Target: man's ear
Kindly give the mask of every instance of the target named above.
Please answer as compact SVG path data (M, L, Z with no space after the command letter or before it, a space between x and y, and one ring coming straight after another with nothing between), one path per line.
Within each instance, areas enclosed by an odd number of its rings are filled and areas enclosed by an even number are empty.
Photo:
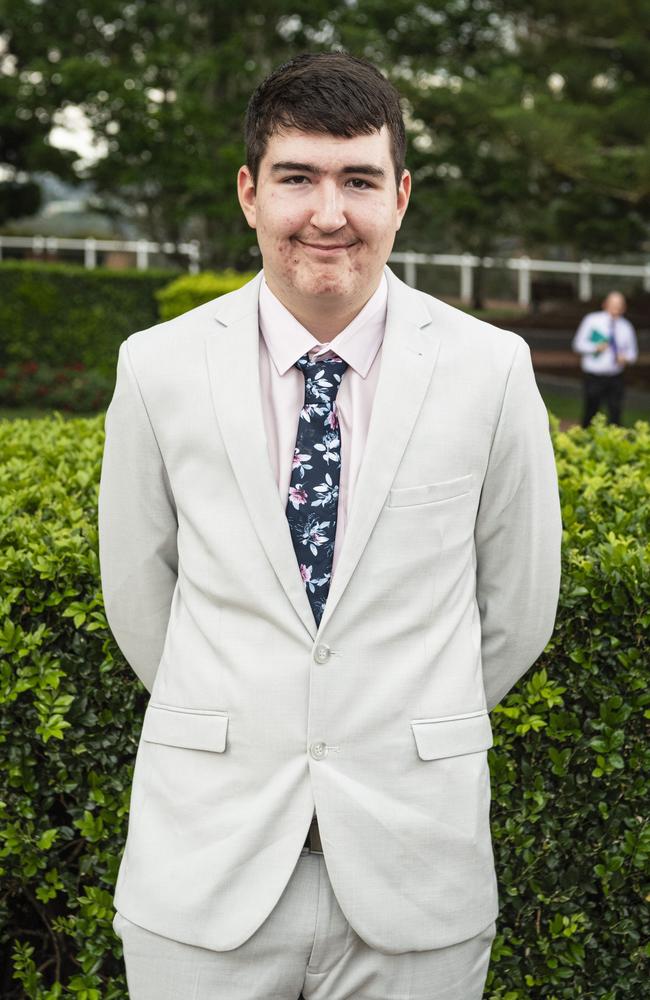
M402 174L402 177L397 192L397 210L398 220L396 228L398 230L400 226L408 205L411 191L411 176L409 171L405 169Z
M256 229L256 193L254 181L248 166L244 165L239 168L237 179L237 189L240 205L247 221L250 227Z

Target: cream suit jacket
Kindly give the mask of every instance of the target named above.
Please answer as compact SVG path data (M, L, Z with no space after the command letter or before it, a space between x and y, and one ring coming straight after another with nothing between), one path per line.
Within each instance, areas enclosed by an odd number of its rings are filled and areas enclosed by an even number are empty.
M315 807L326 865L338 901L350 924L371 947L387 953L445 947L475 935L498 916L498 897L489 824L490 790L487 750L493 743L489 712L538 657L552 633L559 591L561 524L557 480L546 409L537 389L526 342L407 286L386 268L389 282L387 319L374 406L344 542L319 628L313 618L267 453L258 372L258 276L245 287L126 339L120 346L115 391L108 410L99 499L100 563L106 614L116 642L150 694L136 756L127 839L116 886L115 907L128 919L160 935L215 950L233 950L251 936L276 904L300 855Z

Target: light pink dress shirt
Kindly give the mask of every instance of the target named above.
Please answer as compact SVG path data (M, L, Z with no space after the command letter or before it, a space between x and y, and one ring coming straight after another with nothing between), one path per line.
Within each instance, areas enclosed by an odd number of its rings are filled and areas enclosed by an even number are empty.
M330 357L333 352L348 363L336 400L341 442L341 469L336 533L332 569L333 576L344 537L355 484L364 452L379 371L387 305L387 281L384 273L377 290L349 325L326 344L321 344L286 308L271 291L264 279L260 285L259 308L260 341L259 366L262 406L270 461L282 503L286 507L299 418L304 401L304 376L294 363L303 355Z

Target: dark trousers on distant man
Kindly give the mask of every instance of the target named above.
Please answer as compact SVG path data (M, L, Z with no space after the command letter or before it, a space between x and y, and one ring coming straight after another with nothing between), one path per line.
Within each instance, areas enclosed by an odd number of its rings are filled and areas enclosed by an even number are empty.
M587 427L598 410L602 407L607 406L609 423L620 424L624 389L624 371L614 375L597 374L584 372L584 405L582 426Z

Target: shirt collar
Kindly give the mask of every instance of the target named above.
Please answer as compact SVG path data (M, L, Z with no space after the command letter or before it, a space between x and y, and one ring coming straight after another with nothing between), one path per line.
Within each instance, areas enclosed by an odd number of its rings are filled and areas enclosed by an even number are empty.
M378 287L366 304L347 326L329 342L322 344L291 314L269 288L264 278L260 284L259 305L259 326L270 355L279 374L283 375L306 353L314 351L313 357L321 355L326 356L332 350L362 377L366 377L383 339L386 315L388 290L386 276L383 272Z

